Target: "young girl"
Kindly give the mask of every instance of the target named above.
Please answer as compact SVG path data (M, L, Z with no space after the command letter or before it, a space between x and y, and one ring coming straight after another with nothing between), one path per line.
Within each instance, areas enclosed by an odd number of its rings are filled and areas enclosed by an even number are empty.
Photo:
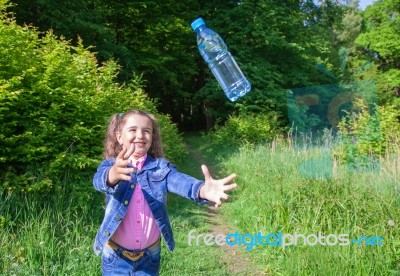
M160 241L161 235L171 253L175 245L171 227L166 209L167 192L171 192L200 203L214 202L216 207L221 206L221 199L229 199L225 192L235 188L236 184L226 185L236 178L234 174L218 181L212 178L206 166L202 164L202 170L205 177L204 182L177 171L173 165L163 158L163 154L159 129L154 117L150 114L139 110L133 110L122 114L114 115L110 120L104 146L104 155L105 159L100 165L94 177L93 182L95 189L104 192L106 196L106 205L105 216L95 239L94 248L97 255L102 251L102 269L103 275L158 275L160 267Z

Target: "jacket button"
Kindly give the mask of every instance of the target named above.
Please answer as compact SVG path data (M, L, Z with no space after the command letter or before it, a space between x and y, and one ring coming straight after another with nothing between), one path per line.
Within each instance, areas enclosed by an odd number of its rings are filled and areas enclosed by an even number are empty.
M135 185L133 184L131 184L130 188L131 186L131 189L134 189Z
M116 216L116 218L114 218L118 221L122 220L121 219L121 217L120 216Z
M128 203L128 200L125 200L124 203L126 205L128 205L129 201Z
M106 236L110 236L110 233L107 231L105 231L104 234Z

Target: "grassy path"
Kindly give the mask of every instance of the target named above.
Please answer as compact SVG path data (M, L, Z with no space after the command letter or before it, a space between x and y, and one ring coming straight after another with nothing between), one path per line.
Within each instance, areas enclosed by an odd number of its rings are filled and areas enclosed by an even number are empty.
M201 165L204 164L209 168L211 175L215 178L219 178L227 176L218 168L218 161L216 157L218 153L205 151L204 140L199 134L194 134L192 135L186 135L184 139L187 150L189 154L189 160L185 167L185 171L200 179L204 178L201 172ZM226 244L215 249L220 252L219 253L220 262L225 265L225 268L229 275L265 275L258 266L252 263L251 259L247 256L245 251L241 248L236 246L230 246ZM209 232L215 236L219 234L227 235L236 231L227 221L226 215L224 215L224 210L229 207L229 202L224 202L222 206L218 210L211 204L206 207L207 217L207 222L209 225Z

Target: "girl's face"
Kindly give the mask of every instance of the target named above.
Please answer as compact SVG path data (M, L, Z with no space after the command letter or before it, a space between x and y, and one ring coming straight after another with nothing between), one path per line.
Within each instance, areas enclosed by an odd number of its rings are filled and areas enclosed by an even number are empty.
M133 143L134 151L132 155L135 159L138 159L146 154L150 148L152 143L152 139L153 131L151 119L147 117L142 115L137 114L133 114L128 117L121 131L116 133L118 142L126 148L129 149Z

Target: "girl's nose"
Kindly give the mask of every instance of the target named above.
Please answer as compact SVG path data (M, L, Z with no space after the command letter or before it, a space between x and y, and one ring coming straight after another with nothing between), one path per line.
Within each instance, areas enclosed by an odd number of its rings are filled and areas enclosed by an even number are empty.
M140 130L139 129L136 133L136 138L142 138L143 136L143 132Z

